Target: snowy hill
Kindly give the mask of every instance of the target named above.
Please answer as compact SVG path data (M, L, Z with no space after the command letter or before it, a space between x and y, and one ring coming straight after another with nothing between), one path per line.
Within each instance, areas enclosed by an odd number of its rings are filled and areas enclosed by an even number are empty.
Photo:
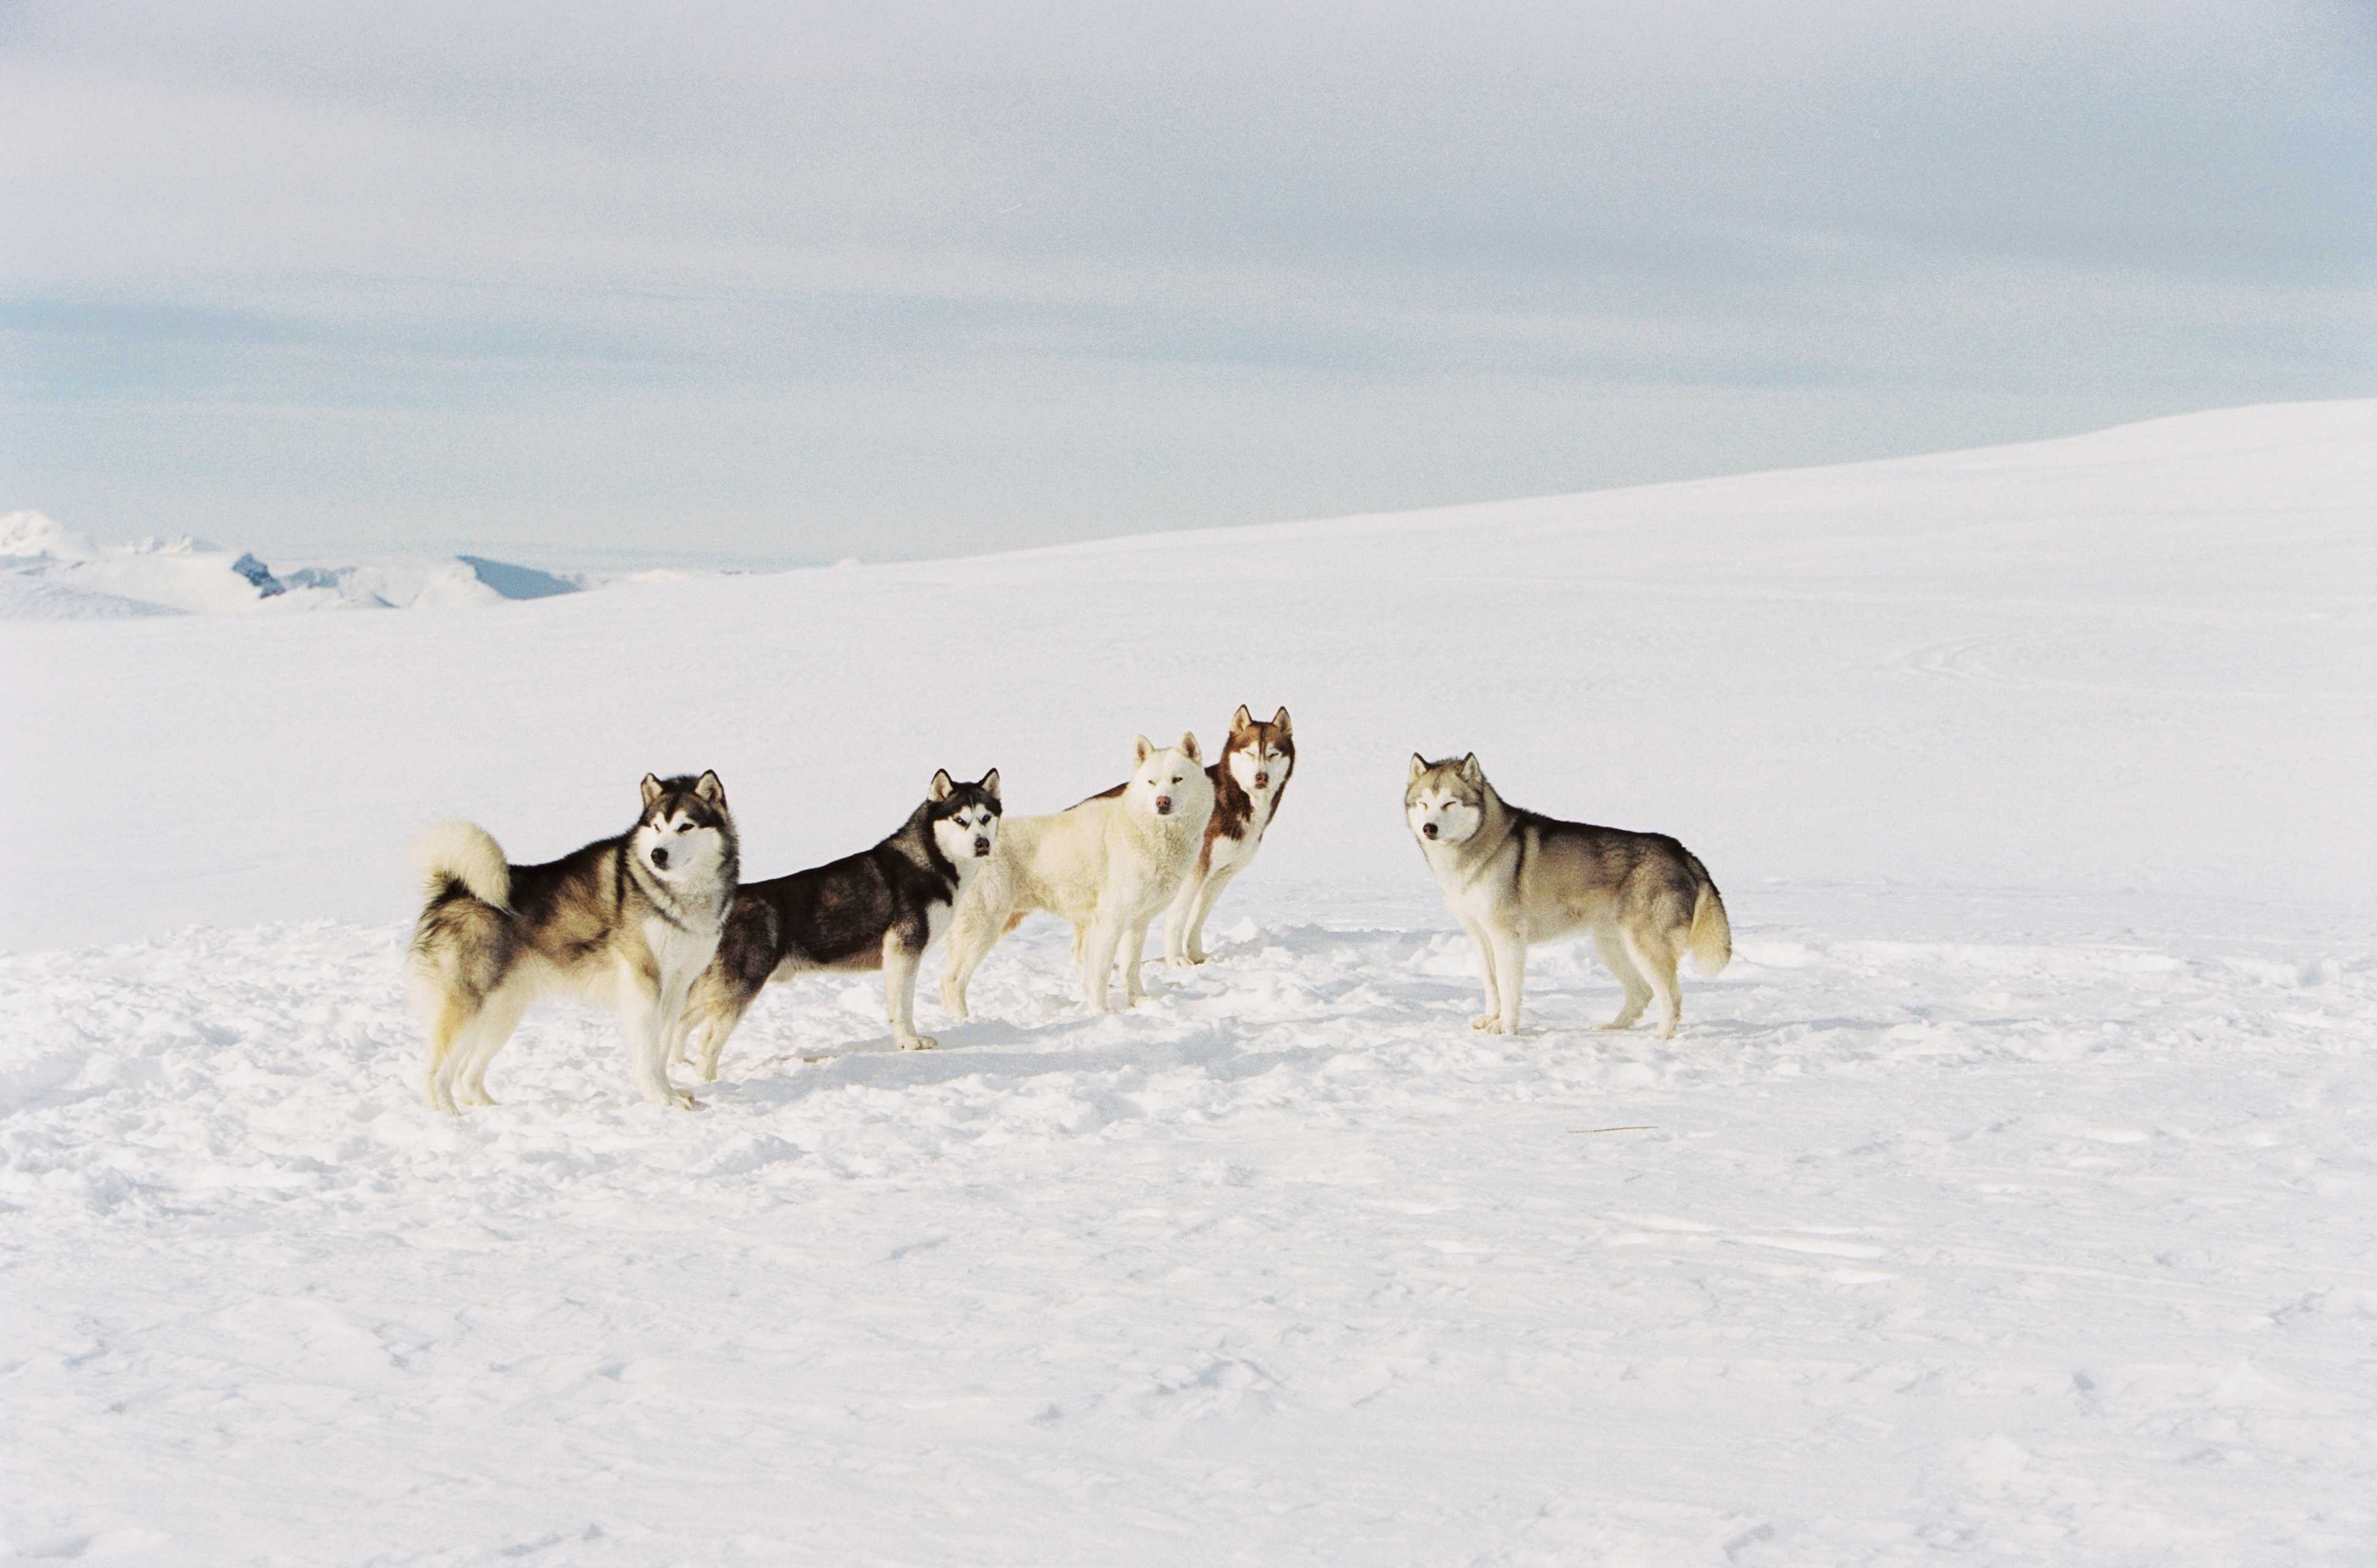
M253 553L232 552L190 537L103 547L36 511L0 514L0 620L114 619L127 615L179 612L221 614L328 609L457 607L576 592L583 582L528 567L471 556L442 558L388 556L355 564L298 565L277 573Z
M19 1550L161 1562L1266 1562L2293 1563L2370 1560L2377 1296L2377 400L2223 410L2016 447L1389 516L1140 538L966 560L652 583L442 616L189 616L0 625L9 836L1 890L0 1170L14 1348L1 1393L26 1428L6 1505ZM633 1103L607 1017L537 1012L490 1076L501 1106L453 1123L420 1110L397 966L409 912L397 849L418 821L461 812L531 861L626 826L645 769L718 768L760 876L864 847L898 823L935 767L1002 769L1010 810L1052 810L1120 777L1134 731L1217 733L1236 703L1290 706L1303 753L1272 839L1216 914L1217 958L1129 1016L1080 1016L1059 928L1028 925L976 977L974 1022L922 1012L942 1051L890 1053L872 977L808 980L764 997L694 1116ZM1404 757L1475 748L1510 797L1542 810L1680 835L1726 889L1740 956L1718 981L1688 981L1679 1038L1596 1034L1618 990L1582 946L1536 951L1527 1036L1473 1035L1474 965L1399 823Z

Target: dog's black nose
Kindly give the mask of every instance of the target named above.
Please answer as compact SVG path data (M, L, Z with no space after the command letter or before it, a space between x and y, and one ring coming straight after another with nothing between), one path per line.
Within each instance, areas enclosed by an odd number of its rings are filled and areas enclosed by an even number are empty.
M1259 789L1267 788L1271 778L1266 771L1259 771L1255 777L1254 781L1255 787Z
M987 856L991 849L990 841L985 837L977 837L973 842L973 852L978 857Z
M651 852L651 860L656 868L666 870L669 862L669 852L664 847L654 847Z
M1424 826L1422 831L1425 837L1431 839L1438 837L1439 833L1439 825L1430 823Z

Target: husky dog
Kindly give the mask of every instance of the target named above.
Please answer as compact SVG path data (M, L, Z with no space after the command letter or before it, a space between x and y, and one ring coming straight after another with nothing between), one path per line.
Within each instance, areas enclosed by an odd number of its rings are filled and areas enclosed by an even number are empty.
M700 1082L714 1082L722 1047L768 982L819 970L883 971L887 1018L901 1049L930 1049L938 1042L916 1033L913 1019L917 963L945 932L958 898L992 852L1002 812L997 769L973 783L957 783L945 769L934 774L925 800L899 829L871 849L828 864L740 887L712 963L694 985L679 1032L681 1040L701 1028L697 1071Z
M484 1082L487 1068L532 1002L548 994L575 995L615 1007L629 1048L631 1082L648 1101L691 1108L693 1099L669 1083L666 1056L690 987L712 959L738 880L737 838L719 778L703 775L641 779L642 814L630 830L542 865L512 865L486 831L464 821L434 825L417 837L410 856L425 895L408 959L408 983L429 1034L423 1093L431 1109L454 1113L459 1106L493 1104Z
M1186 733L1175 747L1158 750L1143 734L1136 739L1133 775L1124 785L1086 800L1058 814L1021 817L1005 826L995 852L959 902L941 992L944 1007L961 1018L968 1016L965 988L972 973L995 944L1033 910L1047 910L1073 922L1085 1003L1093 1013L1109 1012L1109 976L1120 954L1127 1006L1141 999L1138 967L1148 927L1172 899L1196 860L1213 805L1213 793L1194 733Z
M1280 802L1296 763L1296 749L1288 711L1282 706L1269 722L1258 722L1243 704L1235 714L1220 756L1205 770L1214 789L1215 803L1199 855L1169 910L1166 927L1166 956L1173 967L1200 965L1209 958L1201 944L1201 927L1223 889L1253 861Z
M1475 754L1432 763L1415 754L1411 757L1405 798L1406 820L1451 910L1479 946L1486 1009L1472 1028L1508 1035L1518 1032L1526 947L1584 930L1625 993L1620 1011L1604 1028L1630 1028L1655 998L1659 1038L1672 1038L1680 1014L1678 956L1688 947L1703 975L1716 976L1730 959L1732 939L1722 898L1701 861L1673 837L1557 820L1506 803L1487 780Z

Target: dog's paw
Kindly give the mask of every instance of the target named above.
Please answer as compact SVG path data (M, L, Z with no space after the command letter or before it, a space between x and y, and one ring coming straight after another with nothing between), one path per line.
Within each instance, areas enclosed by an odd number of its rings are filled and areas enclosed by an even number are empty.
M1621 1032L1629 1030L1633 1027L1635 1021L1630 1019L1614 1020L1592 1026L1593 1029L1598 1032Z
M1475 1030L1497 1033L1504 1032L1499 1013L1489 1013L1475 1016L1470 1023L1470 1028Z
M937 1049L939 1043L936 1038L918 1035L895 1037L898 1049L905 1051L921 1051Z

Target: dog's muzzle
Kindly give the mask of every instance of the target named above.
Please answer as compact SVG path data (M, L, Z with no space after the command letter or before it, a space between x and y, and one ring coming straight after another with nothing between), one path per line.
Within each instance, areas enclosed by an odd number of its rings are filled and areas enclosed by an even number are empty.
M1439 837L1439 827L1438 824L1429 823L1423 826L1422 832L1424 837L1430 839L1434 839Z
M669 863L669 852L664 847L656 846L650 851L650 859L656 869L665 870Z

